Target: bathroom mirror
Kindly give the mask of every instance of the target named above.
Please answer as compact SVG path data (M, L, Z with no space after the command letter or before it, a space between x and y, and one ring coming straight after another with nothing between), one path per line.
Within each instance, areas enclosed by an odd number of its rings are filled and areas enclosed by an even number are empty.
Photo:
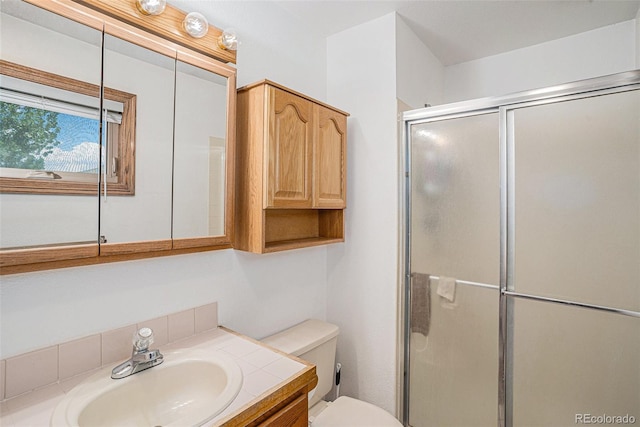
M58 246L73 246L73 251L87 256L97 254L98 226L98 204L99 123L101 55L101 31L16 0L2 1L0 29L0 135L0 202L1 210L0 249L5 250L29 247Z
M33 168L0 165L0 199L2 218L0 245L1 274L125 260L231 247L233 197L236 69L216 58L235 63L235 52L221 51L214 42L221 31L212 26L204 42L185 35L178 27L184 13L167 5L171 16L181 18L163 23L162 31L146 32L156 24L138 13L127 0L114 0L106 7L100 1L72 2L29 0L37 6L18 0L3 1L0 44L0 81L4 94L21 93L33 108L47 106L39 115L43 145L39 152L31 153ZM6 185L7 180L26 179L38 190L28 191ZM47 156L71 160L72 170L60 169L59 163L41 159ZM8 142L0 145L0 158L4 158ZM113 7L119 10L106 15L100 11ZM74 191L58 189L63 184L73 187ZM78 118L63 116L71 109Z
M173 235L174 239L186 239L204 236L220 236L224 234L225 214L224 209L226 170L227 96L228 78L182 61L176 61L175 114L174 172Z
M136 95L135 136L135 193L128 196L113 194L101 184L100 214L101 253L120 253L129 251L122 243L154 241L153 248L171 249L172 160L174 99L175 59L109 34L104 34L104 47L103 85ZM108 141L103 137L103 146L108 154ZM108 128L107 120L103 119L103 129ZM106 182L103 175L101 182Z

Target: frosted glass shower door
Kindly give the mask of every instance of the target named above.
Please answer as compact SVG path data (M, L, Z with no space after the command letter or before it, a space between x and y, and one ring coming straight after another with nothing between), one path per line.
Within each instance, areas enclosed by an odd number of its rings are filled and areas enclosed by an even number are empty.
M403 414L409 426L487 426L518 427L639 424L640 420L640 70L556 87L406 113L407 167L405 288L405 396Z
M508 126L512 130L513 190L511 201L514 207L513 254L508 264L514 278L509 284L511 324L508 340L512 350L512 418L514 426L566 426L587 424L585 416L633 417L640 423L640 302L640 89L552 103L537 103L510 111L507 116ZM615 425L603 417L602 425ZM571 307L572 303L581 304L581 308Z
M500 203L499 116L497 112L483 114L415 124L410 129L411 183L411 299L409 393L409 424L414 427L439 426L497 426L498 404L498 331L500 263ZM437 289L444 277L456 280L455 293L443 292L447 297L440 296Z

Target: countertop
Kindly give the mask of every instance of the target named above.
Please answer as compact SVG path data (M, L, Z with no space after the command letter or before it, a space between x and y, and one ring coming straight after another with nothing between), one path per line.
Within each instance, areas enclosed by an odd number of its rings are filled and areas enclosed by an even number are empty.
M220 326L219 328L161 347L161 352L170 354L171 351L183 349L196 349L221 353L235 360L242 370L243 376L242 388L233 402L220 414L203 425L209 427L223 425L250 408L255 408L259 402L306 371L312 366L299 359L280 352L252 339L241 335ZM4 427L46 427L50 425L50 419L54 408L72 388L105 368L101 368L33 391L0 403L0 425Z

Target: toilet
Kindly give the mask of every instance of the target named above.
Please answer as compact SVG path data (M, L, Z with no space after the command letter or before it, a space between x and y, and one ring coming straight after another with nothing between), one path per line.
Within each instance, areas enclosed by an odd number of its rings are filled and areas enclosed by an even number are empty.
M267 345L315 364L318 378L318 385L309 395L309 426L317 427L402 427L401 423L389 413L382 409L369 403L345 396L338 397L334 402L327 402L321 399L331 390L334 378L336 346L339 328L335 325L318 320L311 319L262 340Z

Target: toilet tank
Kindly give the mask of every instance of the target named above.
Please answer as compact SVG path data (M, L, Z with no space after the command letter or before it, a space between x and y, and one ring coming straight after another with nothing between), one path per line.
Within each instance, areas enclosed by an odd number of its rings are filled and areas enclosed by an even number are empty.
M339 329L336 325L314 319L310 319L276 334L263 339L262 342L281 351L298 357L316 365L316 370L318 378L318 384L309 401L310 407L319 401L332 389L334 378L336 346Z

